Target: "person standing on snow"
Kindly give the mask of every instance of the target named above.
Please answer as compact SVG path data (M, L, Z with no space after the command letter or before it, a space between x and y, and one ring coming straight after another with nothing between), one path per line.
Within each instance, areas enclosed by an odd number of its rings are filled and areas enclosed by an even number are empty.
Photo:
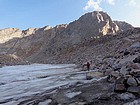
M90 68L90 63L88 61L87 63L86 67L87 65L87 69L89 72Z

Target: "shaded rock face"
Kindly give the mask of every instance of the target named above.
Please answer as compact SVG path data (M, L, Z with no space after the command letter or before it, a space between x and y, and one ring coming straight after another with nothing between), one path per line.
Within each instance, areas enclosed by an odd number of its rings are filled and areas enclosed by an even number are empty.
M48 26L41 28L30 28L26 30L22 30L14 28L10 28L2 30L0 30L0 47L1 53L15 54L15 55L19 56L24 59L28 60L32 62L47 63L64 63L57 60L60 58L72 52L83 46L84 46L90 42L108 34L114 34L121 31L121 30L125 31L124 30L114 22L111 19L109 15L104 12L100 11L100 12L95 11L95 12L88 13L82 16L77 20L74 21L67 25L66 24L58 25L57 26L52 28L53 27ZM68 63L75 63L70 60L68 60L73 58L69 58L68 57L67 62Z
M120 31L126 31L130 29L133 29L133 26L132 25L122 21L114 21L114 22L120 29Z

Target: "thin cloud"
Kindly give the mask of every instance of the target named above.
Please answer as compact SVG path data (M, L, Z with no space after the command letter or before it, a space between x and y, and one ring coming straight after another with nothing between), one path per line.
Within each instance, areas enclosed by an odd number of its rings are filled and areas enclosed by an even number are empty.
M97 11L102 11L102 7L101 9L100 4L102 0L92 1L94 0L89 0L87 3L87 4L83 9L87 11L88 10L92 10L93 9Z
M87 11L90 10L102 11L103 10L100 5L101 5L102 2L106 2L110 4L111 5L115 5L115 0L89 0L86 5L83 9Z
M115 0L107 0L108 3L112 5L115 5Z
M134 0L130 0L129 2L129 6L134 6L135 8L136 4L136 1Z
M138 1L139 0L130 0L127 5L132 7L139 8L140 7Z

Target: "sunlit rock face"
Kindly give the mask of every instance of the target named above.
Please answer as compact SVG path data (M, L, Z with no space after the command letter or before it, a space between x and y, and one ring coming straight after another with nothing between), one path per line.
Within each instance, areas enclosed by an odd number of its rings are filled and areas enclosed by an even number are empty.
M17 28L4 28L6 29L1 29L0 32L0 43L4 43L15 38L21 38L29 36L34 34L40 29L42 28L29 28L26 30L21 30ZM43 27L43 30L40 31L40 33L47 30L51 29L53 27L48 26Z
M22 31L22 34L24 37L34 34L36 30L39 30L36 28L29 28L26 30Z
M93 35L97 34L101 34L105 35L111 33L115 33L119 31L119 27L115 24L117 23L114 23L108 14L104 12L100 11L96 11L94 12L88 13L82 16L81 19L88 25L86 26L90 26L94 32L92 32Z
M17 38L21 38L22 37L21 33L22 35L22 31L20 29L16 28L8 28L0 30L0 43L3 43L9 41L10 39Z

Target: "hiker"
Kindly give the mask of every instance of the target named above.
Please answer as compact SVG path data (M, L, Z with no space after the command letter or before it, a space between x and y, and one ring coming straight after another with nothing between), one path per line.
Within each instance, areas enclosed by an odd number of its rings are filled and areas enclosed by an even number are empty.
M91 61L88 61L82 65L83 70L88 70L89 71L91 69L92 63Z
M88 72L90 69L90 63L88 61L86 65L87 67Z

